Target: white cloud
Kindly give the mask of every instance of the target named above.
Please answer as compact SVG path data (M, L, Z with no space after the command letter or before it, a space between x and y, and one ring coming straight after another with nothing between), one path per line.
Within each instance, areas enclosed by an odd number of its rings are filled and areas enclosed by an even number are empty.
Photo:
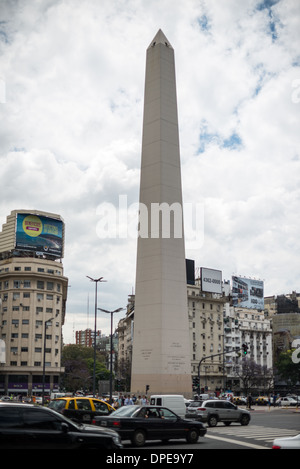
M299 38L300 22L299 2L295 0L205 1L188 0L184 2L123 0L55 0L23 2L6 0L2 2L2 21L0 25L1 79L5 84L5 99L0 102L1 123L0 134L0 224L4 223L11 210L19 208L35 208L61 214L66 223L65 271L70 283L65 332L66 341L72 340L73 330L84 327L88 294L91 308L94 290L86 275L105 277L108 283L101 285L100 307L108 309L124 306L135 282L136 243L134 239L100 239L96 231L99 214L96 209L104 203L118 204L119 195L127 195L129 205L138 200L146 48L161 27L175 50L184 202L204 203L204 243L196 250L186 253L194 257L197 265L221 269L225 278L229 278L233 272L265 279L266 294L289 292L298 288L299 268L297 260L299 249L299 122L300 103L293 98L300 75Z

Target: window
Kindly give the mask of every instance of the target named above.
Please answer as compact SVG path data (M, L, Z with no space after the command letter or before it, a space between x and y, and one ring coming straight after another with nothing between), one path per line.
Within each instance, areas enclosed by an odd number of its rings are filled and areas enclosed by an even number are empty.
M56 416L51 414L44 410L40 409L24 409L24 423L25 429L32 430L36 429L41 430L61 430L61 424L60 420L58 420Z
M6 408L2 407L1 409L0 418L0 428L6 428L4 429L15 428L19 428L19 429L23 427L23 425L20 413L18 408Z
M105 404L96 400L93 400L93 403L96 411L100 411L102 413L107 413L107 414L109 413L108 408L109 407Z
M90 401L87 399L76 399L76 402L78 410L90 411L92 410L91 407Z

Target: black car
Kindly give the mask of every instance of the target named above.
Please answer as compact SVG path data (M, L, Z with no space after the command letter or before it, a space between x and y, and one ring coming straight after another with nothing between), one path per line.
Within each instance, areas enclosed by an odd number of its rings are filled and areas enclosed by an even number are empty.
M143 446L146 440L150 440L159 439L165 442L171 439L179 439L184 438L190 443L197 443L199 436L206 435L206 429L201 422L183 419L169 409L161 406L140 406L130 405L121 407L107 417L95 417L93 423L107 428L112 428L118 432L122 440L131 440L132 444L136 446Z
M110 429L99 428L92 425L78 425L72 421L52 410L47 408L29 404L15 403L8 403L0 402L0 449L102 449L121 449L122 445L118 433Z

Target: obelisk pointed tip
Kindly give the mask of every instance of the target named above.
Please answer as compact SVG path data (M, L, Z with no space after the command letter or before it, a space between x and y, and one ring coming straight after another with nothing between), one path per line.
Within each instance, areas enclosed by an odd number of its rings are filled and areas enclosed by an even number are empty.
M173 48L172 47L170 43L161 29L159 29L157 33L151 42L148 48L153 47L158 44L163 44L168 47L171 48Z

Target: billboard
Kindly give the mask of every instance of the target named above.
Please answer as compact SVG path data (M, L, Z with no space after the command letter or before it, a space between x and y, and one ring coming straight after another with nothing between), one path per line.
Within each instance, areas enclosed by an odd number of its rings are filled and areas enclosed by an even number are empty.
M264 286L263 281L249 278L245 278L236 276L232 276L232 290L233 306L237 306L252 309L264 309Z
M16 223L16 235L15 248L21 250L37 252L54 256L60 259L63 255L63 223L61 220L41 215L35 215L28 213L18 213Z
M222 294L222 271L206 268L201 267L201 287L202 291Z

